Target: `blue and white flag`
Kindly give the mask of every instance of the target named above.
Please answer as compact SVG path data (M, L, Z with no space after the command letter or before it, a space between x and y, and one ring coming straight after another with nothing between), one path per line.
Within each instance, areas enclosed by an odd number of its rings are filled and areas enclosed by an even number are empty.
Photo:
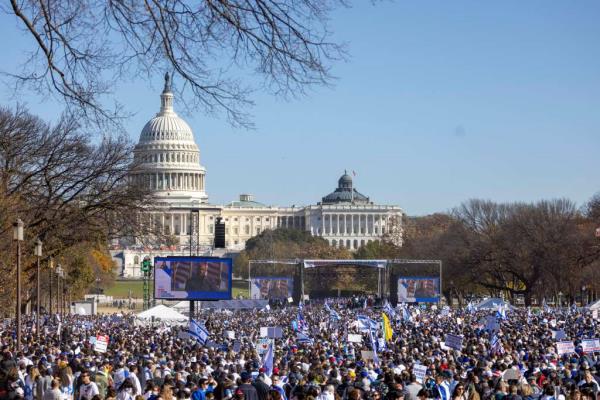
M371 344L373 351L373 361L376 366L379 366L379 361L377 351L377 345L374 338L373 333L373 329L369 329L369 333L371 342Z
M506 320L506 305L500 305L498 308L496 315L499 318L503 320Z
M472 313L475 311L476 311L476 309L472 302L470 300L469 303L467 305L467 312Z
M265 374L270 377L272 375L273 371L273 367L274 349L273 350L274 342L270 341L267 351L263 354L262 360L262 367L266 369Z
M370 330L374 330L376 331L379 329L380 325L379 323L366 316L362 315L358 315L357 318L358 325L358 329L362 332L366 332Z
M341 320L341 318L339 314L333 309L329 306L327 302L326 301L324 307L330 314L330 318L333 320L337 321Z
M504 354L504 349L502 343L499 338L495 333L491 338L490 343L490 353L494 355L500 354Z
M187 332L190 336L192 338L202 344L205 344L208 338L209 334L205 327L193 319L190 319L189 326Z
M396 312L389 302L387 301L386 301L383 308L384 312L387 312L385 313L391 316L389 317L394 317L396 316Z
M301 332L298 332L296 338L297 343L306 344L312 345L313 344L313 340L306 334Z
M403 315L402 316L404 321L412 322L412 316L408 309L407 308L403 308L402 311Z

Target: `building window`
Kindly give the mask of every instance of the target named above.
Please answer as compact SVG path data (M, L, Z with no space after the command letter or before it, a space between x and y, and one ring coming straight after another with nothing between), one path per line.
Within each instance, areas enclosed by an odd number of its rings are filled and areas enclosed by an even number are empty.
M134 259L134 263L135 265L139 264L139 256L135 256Z
M239 243L238 239L237 241L236 239L234 242L235 245L238 245Z
M260 227L256 227L256 235L259 235L260 233Z
M239 218L234 218L234 222L235 220L237 223L238 219Z
M269 218L268 217L264 219L266 220L264 221L269 222Z
M248 235L250 234L250 227L251 226L247 225L245 227L245 234Z
M238 227L234 227L234 234L237 235L239 234L239 231Z
M258 217L257 216L256 221L260 221L260 217Z
M209 232L211 235L214 231L214 227L211 223L208 227L209 228Z

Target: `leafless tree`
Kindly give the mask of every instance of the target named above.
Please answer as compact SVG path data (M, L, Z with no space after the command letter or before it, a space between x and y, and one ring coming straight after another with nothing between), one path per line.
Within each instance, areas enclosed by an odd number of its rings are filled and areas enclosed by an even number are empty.
M278 95L295 95L303 92L307 86L331 84L330 62L345 58L344 46L331 41L328 18L334 8L346 5L344 0L204 0L195 2L183 0L10 0L9 4L1 6L3 11L14 16L26 34L30 35L34 44L21 71L3 71L17 90L27 88L42 94L51 94L61 99L71 112L77 112L88 121L103 124L125 117L121 105L107 106L107 99L114 89L115 83L127 78L162 76L166 69L182 80L179 90L191 109L199 107L210 113L224 111L234 125L250 126L247 109L251 104L250 93L255 87L239 77L255 74L263 78L264 87Z
M134 237L144 236L154 231L154 227L143 223L139 215L154 208L153 199L147 189L130 184L128 174L137 167L132 158L132 143L123 137L111 136L95 142L81 129L76 118L70 115L63 116L57 124L51 126L21 108L14 110L0 108L0 206L0 250L5 254L15 254L10 249L11 226L18 216L24 221L26 228L26 239L24 249L33 249L33 241L39 237L44 243L44 256L60 256L73 247L88 243L91 248L106 248L106 243L112 238L127 236ZM10 279L13 272L10 259L2 259L0 263L0 283ZM26 266L34 264L29 251L24 251ZM11 288L15 285L0 285L0 296L3 289Z

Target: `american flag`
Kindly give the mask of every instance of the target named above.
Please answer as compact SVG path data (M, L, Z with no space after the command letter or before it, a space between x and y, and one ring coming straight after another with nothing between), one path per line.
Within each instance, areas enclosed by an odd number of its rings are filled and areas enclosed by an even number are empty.
M175 285L174 289L179 290L185 290L186 282L191 278L192 274L192 264L189 262L175 262L173 275L173 281Z

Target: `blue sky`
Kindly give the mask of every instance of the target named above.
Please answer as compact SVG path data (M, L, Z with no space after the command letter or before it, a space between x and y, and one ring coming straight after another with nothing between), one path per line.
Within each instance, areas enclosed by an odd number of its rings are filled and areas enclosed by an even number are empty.
M500 201L533 201L545 198L567 197L581 204L600 189L598 182L598 155L600 148L600 23L600 2L516 1L487 2L458 1L382 2L355 1L353 8L336 10L331 21L337 39L348 43L350 60L332 66L338 79L334 88L316 88L300 99L285 100L257 92L253 112L256 129L252 131L234 129L221 119L200 114L184 116L193 129L200 148L202 164L207 167L207 188L211 203L235 200L239 193L252 192L258 201L273 205L312 204L334 189L343 170L356 171L355 187L378 203L399 205L411 216L447 210L470 198L482 198ZM162 76L151 82L123 83L114 95L137 114L125 124L132 138L137 138L145 122L158 111ZM16 62L31 40L16 29L12 17L0 13L0 37L12 39L3 41L2 50L6 57L0 64ZM25 95L21 100L42 117L51 118L60 112L60 105ZM5 87L0 88L1 104L11 104Z

